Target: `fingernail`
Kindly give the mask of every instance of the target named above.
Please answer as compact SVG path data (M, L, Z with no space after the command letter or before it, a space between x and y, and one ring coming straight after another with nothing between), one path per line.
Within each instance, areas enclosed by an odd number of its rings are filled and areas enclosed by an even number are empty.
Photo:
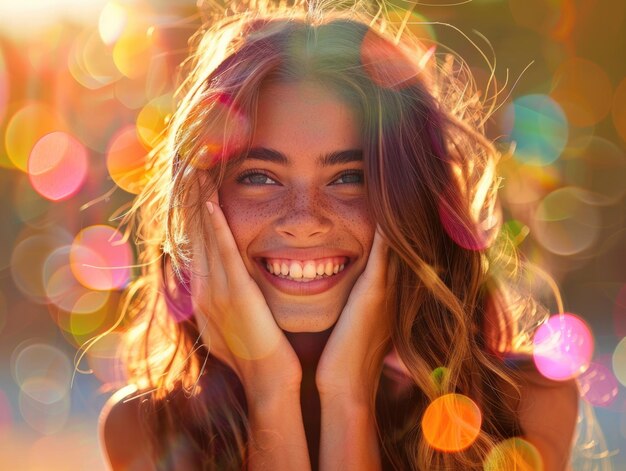
M213 214L214 212L214 208L212 202L208 201L206 204L208 209L209 214Z

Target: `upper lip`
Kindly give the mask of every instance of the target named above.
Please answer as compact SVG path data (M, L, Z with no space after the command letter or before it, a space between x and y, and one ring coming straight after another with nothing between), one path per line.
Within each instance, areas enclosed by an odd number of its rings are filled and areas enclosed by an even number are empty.
M285 248L262 251L255 254L255 258L274 259L278 259L299 260L303 261L321 259L335 257L346 257L352 260L356 258L357 254L347 250L327 248L325 247L312 247L308 248Z

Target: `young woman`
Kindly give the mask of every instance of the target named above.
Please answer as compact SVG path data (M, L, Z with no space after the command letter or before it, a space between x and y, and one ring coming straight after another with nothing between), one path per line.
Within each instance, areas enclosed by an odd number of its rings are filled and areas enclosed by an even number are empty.
M253 7L215 19L203 33L164 144L153 155L150 181L132 209L143 272L128 290L128 386L113 396L103 411L100 431L112 469L268 469L275 470L338 469L463 470L502 469L567 469L577 414L578 391L574 381L551 382L536 373L527 355L531 332L519 331L524 316L540 321L540 311L529 299L522 302L505 280L516 267L514 255L500 251L506 240L499 232L494 167L499 153L481 132L486 116L468 77L448 59L438 66L432 50L356 7L342 10L300 3L290 7L253 2Z

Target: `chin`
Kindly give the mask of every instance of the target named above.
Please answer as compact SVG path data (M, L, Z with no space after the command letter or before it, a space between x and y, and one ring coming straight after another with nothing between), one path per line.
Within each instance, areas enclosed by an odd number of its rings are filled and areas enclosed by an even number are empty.
M336 322L339 316L340 311L338 310L329 313L327 310L325 314L320 314L319 311L315 312L306 312L306 309L300 309L295 313L292 308L286 311L279 308L272 311L277 324L283 331L295 333L308 332L321 332L330 329Z

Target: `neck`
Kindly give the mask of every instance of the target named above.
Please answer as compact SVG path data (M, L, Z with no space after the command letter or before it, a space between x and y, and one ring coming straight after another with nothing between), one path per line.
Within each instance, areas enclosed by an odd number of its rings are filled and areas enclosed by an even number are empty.
M287 338L300 360L302 368L301 402L303 419L312 468L314 470L318 469L321 416L319 396L315 383L315 374L317 365L327 341L332 331L332 327L324 331L311 333L307 332L296 333L284 332Z

